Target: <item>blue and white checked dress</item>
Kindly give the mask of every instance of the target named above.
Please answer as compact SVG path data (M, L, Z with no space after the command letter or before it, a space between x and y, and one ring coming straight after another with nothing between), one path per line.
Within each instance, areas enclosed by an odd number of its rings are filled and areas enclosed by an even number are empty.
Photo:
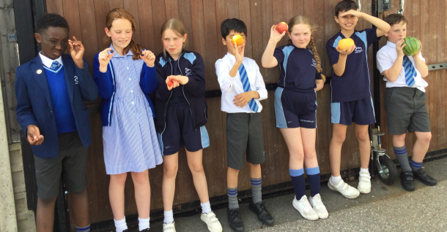
M116 52L111 60L114 69L116 88L115 99L113 105L111 119L111 126L103 126L103 133L104 157L107 175L119 174L129 172L141 172L154 167L162 163L163 159L154 125L153 116L150 106L143 92L140 87L140 76L143 65L146 65L143 60L132 60L133 55L130 50L127 55L121 56Z

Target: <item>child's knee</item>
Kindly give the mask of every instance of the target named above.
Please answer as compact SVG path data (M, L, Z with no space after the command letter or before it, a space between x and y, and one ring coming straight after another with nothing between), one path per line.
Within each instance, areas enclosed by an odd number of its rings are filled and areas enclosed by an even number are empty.
M310 161L308 160L313 160L317 158L316 155L315 149L311 149L313 150L305 151L304 154L304 159Z
M228 167L228 171L227 169L228 174L232 175L236 175L237 176L238 175L240 170L235 169L230 167Z
M358 132L357 131L356 136L359 141L369 141L369 135L367 131L361 131L363 132Z
M204 171L204 169L202 163L197 163L199 164L190 164L189 167L191 172L194 173L203 173Z
M402 134L400 135L393 135L393 141L399 143L405 143L406 135L407 134Z
M125 185L125 184L127 177L127 173L124 173L116 175L111 175L110 180L110 182L120 185Z
M249 163L249 166L251 170L254 169L260 169L261 168L261 164L255 164Z
M57 197L53 197L55 198L48 199L44 199L38 198L38 201L39 205L44 206L42 207L46 207L54 205L56 201Z
M142 185L150 183L149 182L149 178L148 173L146 170L145 172L137 173L132 173L132 179L135 184Z
M425 133L419 133L421 134L417 136L417 140L418 140L425 144L429 144L432 138L432 134L431 132L427 132Z
M304 157L304 153L302 152L298 152L293 154L291 153L289 158L291 163L303 163Z
M335 142L341 144L345 141L346 138L346 134L338 133L334 133L332 139Z
M163 169L164 177L171 178L175 178L177 174L178 168L178 166L170 165L164 165Z

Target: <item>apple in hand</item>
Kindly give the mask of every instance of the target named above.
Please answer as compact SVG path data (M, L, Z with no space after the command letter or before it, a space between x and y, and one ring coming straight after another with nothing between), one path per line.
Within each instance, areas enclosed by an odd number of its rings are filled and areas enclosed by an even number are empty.
M288 25L284 22L280 22L276 27L277 31L281 34L285 31L286 32L288 32Z

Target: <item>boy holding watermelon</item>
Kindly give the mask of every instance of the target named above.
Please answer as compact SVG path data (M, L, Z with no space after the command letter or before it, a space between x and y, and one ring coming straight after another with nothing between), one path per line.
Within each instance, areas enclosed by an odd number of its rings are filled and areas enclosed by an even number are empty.
M409 192L415 190L413 178L419 179L424 184L430 186L436 185L437 181L426 173L422 168L422 163L430 144L431 136L429 118L425 102L426 98L425 89L428 85L424 79L428 74L428 68L421 54L421 46L419 41L413 37L406 37L406 30L407 20L403 15L397 14L390 14L384 20L391 25L391 30L384 35L388 38L387 44L378 51L377 56L377 67L384 77L386 83L385 106L387 114L387 119L388 133L393 135L393 146L394 152L401 166L402 170L400 177L402 187ZM409 164L405 142L407 129L410 132L415 132L417 138L413 148L413 154L411 162Z
M358 6L355 1L345 0L338 3L335 8L335 21L340 25L341 30L327 42L326 47L330 62L333 68L331 82L331 121L333 124L333 132L330 147L331 178L328 182L328 187L332 190L337 191L347 198L352 199L358 197L361 193L368 194L371 190L370 174L368 169L370 157L370 142L368 130L368 125L375 123L375 118L371 94L371 82L370 71L368 65L368 49L371 44L379 40L390 28L388 24L382 20L362 12L358 11ZM358 187L354 188L343 181L340 175L341 152L343 143L346 137L347 126L355 122L355 131L359 146L361 167ZM375 26L361 31L354 30L359 18L363 18ZM350 38L354 41L354 45L339 49L339 42L344 38Z

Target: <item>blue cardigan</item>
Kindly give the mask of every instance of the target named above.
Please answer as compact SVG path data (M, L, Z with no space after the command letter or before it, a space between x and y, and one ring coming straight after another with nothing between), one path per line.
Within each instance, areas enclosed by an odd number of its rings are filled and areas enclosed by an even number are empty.
M99 53L94 56L94 64L93 68L94 72L94 79L98 87L99 92L99 96L102 98L100 106L101 117L103 126L110 126L112 122L111 123L111 118L113 106L114 98L116 91L115 75L114 72L112 62L109 62L107 72L103 73L99 70L100 64L98 58ZM140 77L140 86L145 95L148 102L155 118L155 113L153 105L151 100L148 95L152 93L157 87L158 83L156 75L155 66L150 68L144 62Z

